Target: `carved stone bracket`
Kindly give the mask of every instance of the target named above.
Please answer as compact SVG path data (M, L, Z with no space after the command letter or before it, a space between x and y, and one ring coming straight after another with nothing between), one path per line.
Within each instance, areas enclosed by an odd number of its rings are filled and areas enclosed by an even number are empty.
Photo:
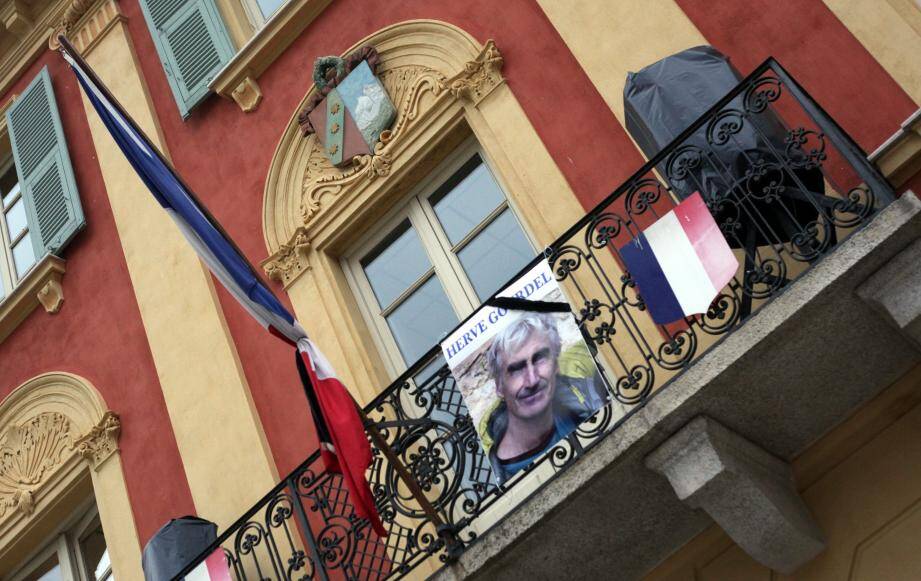
M231 96L244 112L248 113L256 110L263 97L261 90L255 79L250 76L246 76L232 91Z
M78 439L75 443L77 453L87 460L95 470L99 470L102 464L118 450L118 440L121 429L120 417L113 412L107 411L97 425L92 428L87 434Z
M444 86L456 99L469 101L476 107L482 100L504 81L501 72L504 61L493 40L489 39L475 60L466 63L463 70L444 82Z
M38 300L49 314L54 314L59 312L64 301L63 289L60 281L60 277L56 277L48 280L44 285L37 293Z
M305 230L299 227L292 240L289 244L282 244L277 252L261 263L261 265L269 278L282 283L286 288L304 272L310 268L306 255L309 248Z

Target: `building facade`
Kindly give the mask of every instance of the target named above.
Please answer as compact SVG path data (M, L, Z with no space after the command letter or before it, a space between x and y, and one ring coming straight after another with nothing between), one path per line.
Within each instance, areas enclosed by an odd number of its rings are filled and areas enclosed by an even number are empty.
M648 162L629 129L623 96L628 74L692 46L709 45L724 53L744 76L773 56L820 106L807 115L832 121L856 143L838 140L824 167L826 188L845 200L867 171L846 152L866 152L897 198L825 232L821 254L799 260L782 297L764 306L771 293L750 300L738 334L700 339L699 355L724 364L778 341L824 300L823 320L853 318L871 348L828 325L796 337L796 365L775 356L713 374L742 387L781 368L810 367L787 397L759 403L792 412L783 421L766 411L747 426L718 405L695 408L792 470L793 491L822 533L814 554L788 557L760 548L705 502L680 504L669 467L644 467L675 519L649 524L647 541L625 540L599 486L634 458L638 467L686 423L693 398L663 425L644 419L648 390L614 404L606 441L561 465L523 477L456 533L467 549L447 566L399 533L347 576L375 578L399 574L398 560L413 552L411 576L509 576L521 573L665 579L768 579L795 562L794 579L909 578L921 568L914 546L921 537L921 406L918 339L909 299L887 299L912 275L919 230L915 195L921 188L921 65L921 5L911 0L706 2L699 0L393 2L371 4L355 0L3 0L0 4L0 186L3 204L0 303L0 577L14 579L141 579L142 546L171 518L197 514L226 530L317 451L317 440L290 348L263 330L213 278L122 156L57 50L57 33L64 33L301 321L361 405L377 402L396 379L425 384L438 366L425 359L439 340L540 252L561 238ZM335 168L318 136L305 134L299 117L318 94L312 75L317 57L350 55L368 45L378 51L377 75L396 109L396 119L372 152ZM301 524L302 571L336 559L319 553ZM671 394L691 360L664 367L651 392L671 378ZM860 384L828 406L812 392L834 389L828 382ZM657 328L638 314L635 332L679 338L682 328ZM586 543L574 521L593 532L591 558L580 552ZM782 510L777 530L801 532ZM833 363L846 356L872 379ZM413 511L389 519L412 530ZM833 210L861 213L860 201ZM715 369L701 357L693 373ZM786 118L800 114L777 103ZM625 495L615 480L610 495Z

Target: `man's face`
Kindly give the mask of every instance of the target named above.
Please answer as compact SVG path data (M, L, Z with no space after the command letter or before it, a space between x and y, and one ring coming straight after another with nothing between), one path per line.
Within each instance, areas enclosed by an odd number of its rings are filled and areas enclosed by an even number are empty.
M543 334L538 332L531 335L518 349L507 354L497 390L500 397L504 398L509 413L522 419L538 418L549 409L555 388L556 370L556 362L549 342Z

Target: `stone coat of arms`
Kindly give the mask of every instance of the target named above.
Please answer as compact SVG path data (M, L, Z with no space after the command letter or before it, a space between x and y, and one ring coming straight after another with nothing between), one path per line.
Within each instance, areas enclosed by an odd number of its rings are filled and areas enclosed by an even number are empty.
M366 46L344 58L332 56L318 58L314 65L313 77L317 91L297 120L305 135L316 134L333 166L346 166L356 155L373 154L382 132L391 126L396 116L396 110L385 89L375 74L379 58L375 48Z

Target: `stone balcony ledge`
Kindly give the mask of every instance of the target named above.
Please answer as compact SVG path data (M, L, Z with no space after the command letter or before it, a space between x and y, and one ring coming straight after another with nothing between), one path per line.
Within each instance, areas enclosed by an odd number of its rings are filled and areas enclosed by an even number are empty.
M921 235L921 201L910 191L880 212L864 229L853 235L777 297L660 391L594 448L528 499L470 546L458 561L436 572L434 579L486 578L497 579L590 577L628 579L639 578L713 522L704 512L690 508L680 501L666 479L644 466L644 458L693 418L704 414L779 458L788 462L921 360L921 352L894 327L857 296L855 290Z

